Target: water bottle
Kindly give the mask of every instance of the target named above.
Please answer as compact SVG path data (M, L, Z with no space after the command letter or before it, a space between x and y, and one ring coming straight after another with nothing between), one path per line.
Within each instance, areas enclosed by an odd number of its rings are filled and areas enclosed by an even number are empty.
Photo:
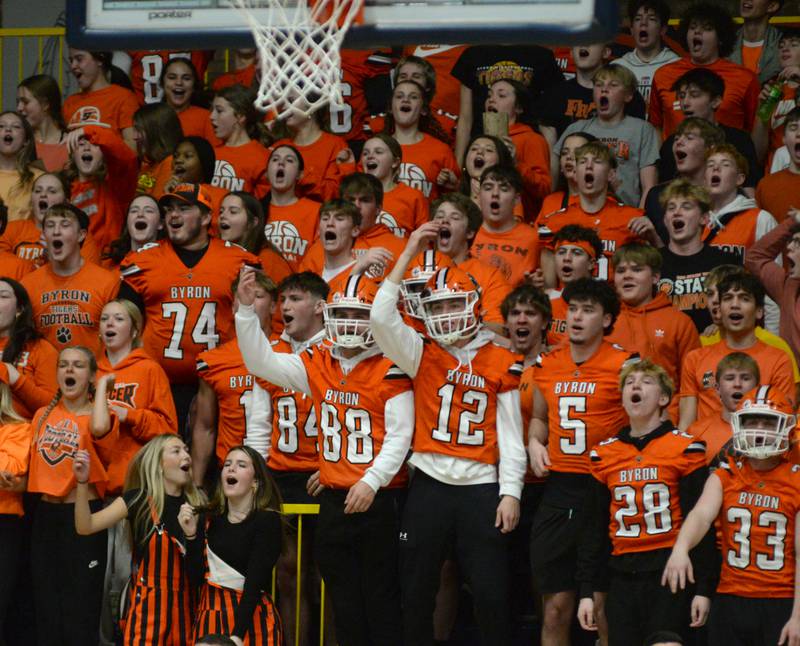
M783 91L783 83L777 83L771 87L767 96L759 106L757 112L757 116L762 122L766 124L770 121L771 117L782 97Z

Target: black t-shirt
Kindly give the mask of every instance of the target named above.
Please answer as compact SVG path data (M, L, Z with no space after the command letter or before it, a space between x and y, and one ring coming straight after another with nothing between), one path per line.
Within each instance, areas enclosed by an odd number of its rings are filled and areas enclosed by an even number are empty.
M573 122L595 116L596 111L593 99L593 89L581 86L576 79L570 79L557 84L547 91L542 98L542 106L539 111L538 115L542 123L557 128L559 138L564 130ZM625 108L625 115L646 119L646 107L643 99L637 89L632 100Z
M664 223L664 212L660 202L660 197L670 182L666 181L652 187L646 195L644 207L645 214L653 223L657 233L665 245L669 243L669 237L668 232Z
M166 530L169 535L183 542L185 541L185 535L178 521L178 512L186 499L183 495L177 496L164 495L164 507L160 522ZM122 497L128 509L128 520L132 521L138 513L141 506L148 506L148 496L139 496L140 490L135 489L123 492ZM135 537L134 554L137 555L144 546L152 528L152 524L146 524L146 531L143 535ZM150 517L149 508L146 512Z
M539 46L497 46L481 45L467 48L461 55L451 71L452 76L465 86L472 90L473 108L473 123L472 134L478 134L483 127L479 115L483 112L489 86L500 79L514 79L528 87L531 93L531 104L528 111L530 115L536 117L538 100L543 92L562 80L563 76L559 69L552 51Z
M748 162L749 171L746 176L744 186L754 188L763 175L761 167L757 160L755 148L750 134L743 130L721 124L717 124L725 134L726 142L734 146ZM674 179L677 174L672 148L675 138L674 132L663 143L660 150L660 158L658 163L659 181L668 181Z
M736 255L728 253L709 245L704 245L701 251L693 255L687 256L676 255L666 247L661 249L663 263L658 288L672 301L673 305L691 318L700 333L713 322L707 306L704 285L706 275L713 268L724 264L741 265Z

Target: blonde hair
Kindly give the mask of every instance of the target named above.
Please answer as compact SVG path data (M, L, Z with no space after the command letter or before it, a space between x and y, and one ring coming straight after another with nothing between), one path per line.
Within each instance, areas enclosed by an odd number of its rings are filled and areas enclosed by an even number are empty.
M95 392L95 386L94 381L97 370L97 363L93 352L84 346L77 345L64 348L59 352L57 360L57 367L63 353L70 350L75 350L80 352L85 355L89 363L90 373L89 382L87 388L90 401L93 399ZM40 419L34 434L34 442L38 437L47 419L64 395L59 387L57 391L45 409Z
M142 336L144 321L141 313L137 306L129 300L122 298L115 298L105 304L115 303L120 305L125 311L131 320L131 337L132 335L131 346L132 349L139 348L143 346Z
M577 148L574 154L576 162L580 159L590 154L603 161L609 164L612 169L616 169L618 164L616 157L612 153L608 146L604 143L600 141L590 141Z
M162 464L163 452L169 441L176 439L183 442L177 434L165 434L154 437L137 452L129 464L124 484L123 491L137 490L138 494L131 502L130 507L137 507L134 516L128 518L129 536L132 547L143 545L155 528L151 516L151 504L156 517L160 519L163 514L166 494L165 490ZM203 496L194 483L190 467L188 484L182 489L188 503L195 507L203 505L205 501Z
M11 387L6 382L0 382L0 424L6 424L26 421L18 414L13 407Z
M593 82L606 79L616 80L622 84L626 91L632 95L636 92L638 85L636 77L629 69L619 64L608 63L601 66L594 74L592 78Z
M681 178L673 181L666 187L659 198L660 205L665 209L670 200L677 198L684 198L696 202L703 213L708 213L711 205L710 195L704 187L695 185L686 179Z
M674 383L672 379L664 368L648 359L643 359L625 365L620 373L619 386L621 392L629 375L636 373L641 373L647 375L656 379L660 388L661 392L671 400L674 392Z

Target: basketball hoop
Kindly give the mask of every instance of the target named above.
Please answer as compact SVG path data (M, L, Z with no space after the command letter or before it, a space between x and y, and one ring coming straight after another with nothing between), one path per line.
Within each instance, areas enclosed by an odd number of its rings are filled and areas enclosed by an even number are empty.
M229 0L231 6L237 9L246 19L259 51L261 73L258 93L255 104L258 109L282 117L293 112L308 115L328 103L341 103L340 78L340 46L350 25L357 21L363 5L363 0Z

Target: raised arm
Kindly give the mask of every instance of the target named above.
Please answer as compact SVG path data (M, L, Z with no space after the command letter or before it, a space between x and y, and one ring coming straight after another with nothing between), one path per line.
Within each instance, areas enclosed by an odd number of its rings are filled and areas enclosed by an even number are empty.
M90 461L89 453L84 450L77 450L74 455L73 470L77 483L74 510L76 532L80 535L88 535L93 534L113 526L128 515L127 505L121 497L116 498L111 504L97 512L92 513L89 504L89 487Z

